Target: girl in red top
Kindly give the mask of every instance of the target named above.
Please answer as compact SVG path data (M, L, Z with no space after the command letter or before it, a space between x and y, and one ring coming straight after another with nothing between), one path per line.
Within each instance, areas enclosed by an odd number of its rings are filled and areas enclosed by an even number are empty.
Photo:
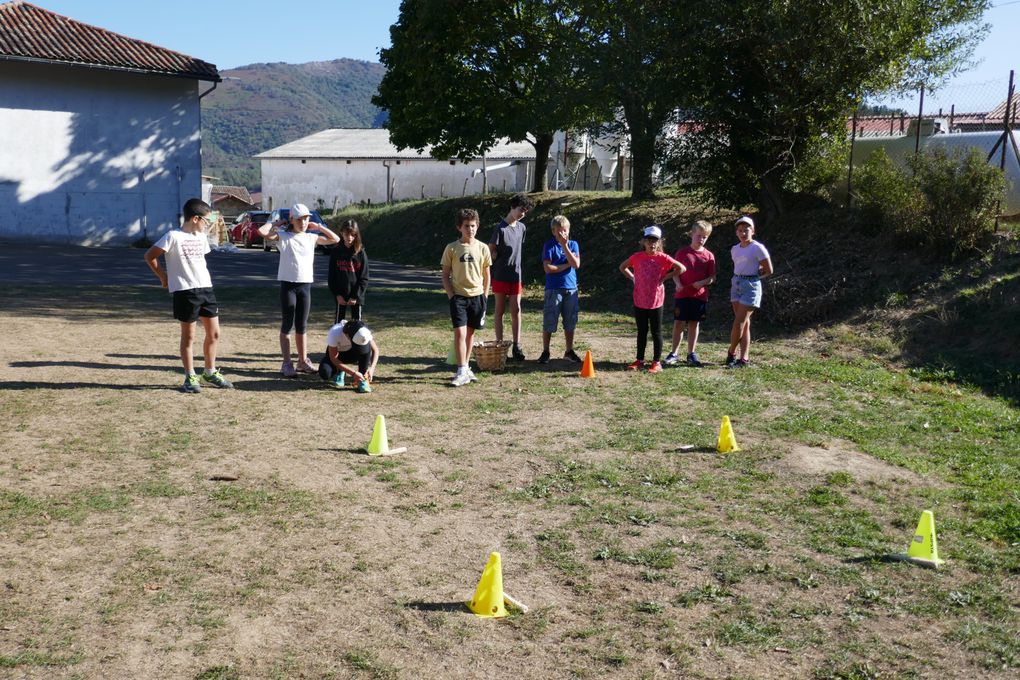
M637 326L637 360L628 365L627 370L636 371L643 367L648 331L652 332L654 359L648 371L655 374L661 371L662 337L661 333L663 304L665 297L663 282L674 274L681 274L686 271L684 265L663 252L662 231L658 225L645 227L641 242L643 250L632 255L620 265L620 270L633 284L634 314Z

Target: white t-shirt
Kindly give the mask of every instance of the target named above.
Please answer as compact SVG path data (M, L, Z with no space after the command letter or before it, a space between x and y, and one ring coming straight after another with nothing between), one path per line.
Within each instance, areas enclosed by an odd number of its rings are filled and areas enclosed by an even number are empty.
M345 352L353 348L353 344L352 339L343 331L346 321L341 321L330 328L328 332L326 341L327 347L335 347L338 352ZM372 340L372 334L365 326L354 335L357 337L359 333L367 333L367 338L365 344L370 344Z
M734 275L743 276L755 276L759 274L759 262L771 258L765 246L759 242L753 241L746 247L742 247L739 243L731 248L731 255L734 265Z
M164 251L168 282L168 288L171 293L198 288L211 288L212 284L205 260L205 254L211 250L205 233L191 234L177 228L166 233L154 246Z
M343 331L346 322L342 321L329 328L326 341L327 347L335 347L338 352L345 352L351 349L353 345L352 341Z
M293 232L280 230L278 234L279 238L278 245L280 257L277 280L298 283L312 283L314 279L314 255L316 243L319 237L319 233L303 232Z

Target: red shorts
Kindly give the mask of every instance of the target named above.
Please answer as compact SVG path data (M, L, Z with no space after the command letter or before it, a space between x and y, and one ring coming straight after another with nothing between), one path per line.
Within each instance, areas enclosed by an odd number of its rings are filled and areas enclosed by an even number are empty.
M512 295L520 295L523 290L523 284L520 282L515 283L492 280L492 289L493 293Z

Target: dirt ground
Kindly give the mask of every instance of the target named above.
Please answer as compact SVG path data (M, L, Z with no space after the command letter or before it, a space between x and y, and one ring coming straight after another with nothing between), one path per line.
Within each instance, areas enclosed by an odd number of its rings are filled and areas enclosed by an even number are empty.
M706 417L700 434L633 448L618 444L632 405L614 399L614 389L638 389L667 420L697 401L694 394L656 394L652 376L631 376L618 369L633 352L629 335L585 338L600 365L596 381L585 381L564 361L481 377L479 384L459 389L446 388L448 332L445 323L382 327L376 332L385 357L372 395L329 389L313 377L281 379L273 321L242 324L225 319L220 365L237 389L181 394L176 327L165 309L130 304L101 316L75 308L72 296L61 307L0 312L6 340L0 349L0 490L4 494L0 565L0 648L7 678L442 677L812 677L831 660L830 641L849 636L869 650L862 658L896 659L894 676L908 667L995 674L959 650L935 643L913 617L900 613L847 619L848 604L876 573L853 577L842 556L814 552L804 544L802 529L761 513L737 480L748 470L778 474L788 489L807 488L842 469L889 495L913 474L855 451L844 441L821 447L760 441L753 420L733 415L747 457L724 460L713 452L716 423ZM504 620L479 619L465 609L491 550L502 554L504 588L532 609ZM370 458L363 453L377 415L385 415L390 446L408 449L394 457ZM632 472L649 478L634 485L653 493L674 484L672 495L610 495ZM611 471L568 494L566 480L574 469ZM641 555L662 545L675 560L662 568ZM899 566L888 578L900 589L917 575ZM709 596L679 607L677 598L700 587ZM817 587L797 586L822 573L837 574ZM772 549L739 547L750 535ZM537 357L538 335L529 332L527 348ZM317 360L322 332L310 341Z

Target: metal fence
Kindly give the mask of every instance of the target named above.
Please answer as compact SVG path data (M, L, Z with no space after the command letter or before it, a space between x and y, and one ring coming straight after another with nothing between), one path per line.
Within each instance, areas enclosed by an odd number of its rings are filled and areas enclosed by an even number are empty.
M1000 81L951 85L933 93L920 89L915 99L916 111L910 112L898 104L884 105L880 102L871 102L870 109L882 112L863 114L856 112L848 116L847 133L851 142L846 185L847 195L852 196L854 166L863 163L874 150L881 148L895 161L905 162L907 156L921 152L924 147L942 147L948 150L976 148L985 153L988 161L1003 170L1014 186L1010 190L1004 206L1007 212L1020 212L1020 151L1014 130L1018 130L1020 99L1014 71L1010 71L1008 77Z

